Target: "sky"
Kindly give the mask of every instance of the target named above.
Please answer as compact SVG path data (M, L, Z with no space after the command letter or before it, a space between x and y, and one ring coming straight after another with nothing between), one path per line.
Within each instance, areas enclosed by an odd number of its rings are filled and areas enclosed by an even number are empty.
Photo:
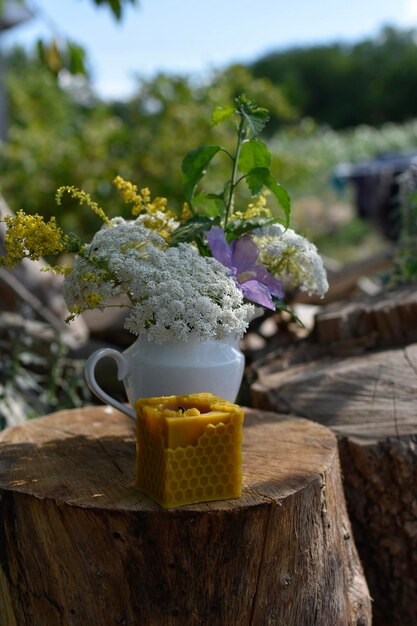
M82 45L87 51L94 89L102 98L127 98L134 92L138 76L150 77L159 71L190 74L200 77L214 68L222 68L233 62L250 62L270 51L287 47L339 41L352 42L367 36L373 36L386 24L402 27L417 27L417 0L300 0L179 0L141 0L138 7L129 7L121 23L116 23L107 7L96 8L91 0L28 0L37 10L37 17L3 34L0 39L0 47L7 47L17 43L30 48L38 38L67 37Z

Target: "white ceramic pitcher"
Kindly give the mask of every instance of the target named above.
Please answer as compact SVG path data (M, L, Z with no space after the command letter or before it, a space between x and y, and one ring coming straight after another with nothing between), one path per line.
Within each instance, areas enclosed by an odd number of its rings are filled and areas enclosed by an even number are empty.
M239 348L239 341L235 339L216 340L212 339L205 341L191 338L187 341L171 341L160 345L148 340L146 334L142 334L130 347L123 352L110 348L103 348L91 354L85 365L85 377L90 390L103 401L131 417L136 418L134 407L136 399L143 397L149 397L209 392L234 403L241 383L244 369L244 357ZM131 407L127 407L106 393L98 384L95 378L95 367L98 361L106 357L111 357L117 362L117 379L123 381L127 396Z

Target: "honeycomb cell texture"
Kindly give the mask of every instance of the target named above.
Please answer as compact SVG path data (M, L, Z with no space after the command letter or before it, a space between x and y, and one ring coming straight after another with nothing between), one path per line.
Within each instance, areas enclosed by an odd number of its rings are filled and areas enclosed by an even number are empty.
M137 419L136 486L165 508L169 508L200 502L240 497L242 477L241 470L242 458L241 454L243 411L239 406L207 393L184 396L173 396L141 399L136 402Z

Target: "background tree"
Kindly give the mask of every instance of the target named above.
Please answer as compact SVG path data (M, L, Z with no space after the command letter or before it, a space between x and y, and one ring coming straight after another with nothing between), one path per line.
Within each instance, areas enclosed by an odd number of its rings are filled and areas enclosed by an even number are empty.
M59 81L36 57L16 49L8 57L7 85L10 99L11 121L8 141L0 146L0 190L15 211L21 208L48 216L56 214L54 192L60 185L73 185L86 189L112 216L120 212L118 196L111 182L118 173L142 187L149 186L153 194L167 196L173 209L180 209L184 200L181 161L187 152L198 145L221 143L232 149L235 138L234 128L226 125L210 128L209 120L215 105L231 105L236 95L243 92L266 105L280 118L292 119L293 111L279 89L266 79L254 79L248 69L238 66L213 74L208 82L198 85L188 77L159 75L152 79L139 81L136 95L126 102L104 103L93 95L87 78L74 79L61 72ZM87 232L97 226L94 215L88 215L69 202L60 209L60 219L66 227ZM222 167L230 167L226 159L213 168L212 180L215 187L217 178L226 179Z
M363 124L379 125L386 122L405 121L416 117L415 100L415 88L417 84L417 47L415 30L401 30L386 26L376 38L364 40L354 44L334 44L296 48L268 54L254 63L252 69L255 76L268 78L275 84L280 85L286 97L299 111L301 117L311 117L318 122L327 124L334 128L345 128Z

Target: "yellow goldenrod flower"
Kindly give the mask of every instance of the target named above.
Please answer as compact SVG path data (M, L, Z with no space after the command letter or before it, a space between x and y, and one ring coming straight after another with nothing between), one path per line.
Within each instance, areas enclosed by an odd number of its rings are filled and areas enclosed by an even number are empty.
M79 203L81 205L85 204L95 213L101 218L106 225L110 225L112 223L101 207L94 201L92 199L90 195L84 191L76 188L72 186L62 186L57 190L56 195L56 201L59 206L61 204L64 193L68 193L72 198L76 199Z
M142 213L154 214L159 211L166 213L168 218L174 218L175 216L174 212L167 211L167 199L163 197L157 197L151 202L151 193L148 187L142 188L139 194L135 185L129 181L124 180L121 176L117 176L113 182L120 193L122 198L125 203L133 205L132 210L132 215L137 216Z
M248 219L256 217L272 217L272 213L270 209L266 206L267 202L265 196L261 195L252 203L249 203L247 210L244 212L237 211L232 214L231 219Z
M156 197L151 204L152 204L152 211L155 212L160 211L165 213L168 217L175 218L176 216L172 211L168 211L167 208L167 198L163 197Z
M39 260L41 256L50 255L56 255L65 250L68 239L56 223L56 219L53 216L47 223L42 216L37 214L33 215L29 215L20 210L15 216L5 216L2 221L6 224L7 230L4 241L4 245L6 250L6 256L0 259L0 264L10 268L26 258L33 260Z
M129 181L125 181L121 176L117 176L113 181L113 183L119 191L123 201L127 204L133 204L132 214L136 207L142 207L143 199L141 195L137 193L137 188L134 184Z
M181 222L185 221L193 216L193 214L188 203L189 202L184 202L180 218Z
M98 306L99 306L103 299L102 295L96 292L89 292L84 294L83 293L83 297L85 302L89 308L94 308Z
M176 221L177 217L174 212L167 210L167 199L163 197L157 197L151 200L151 192L148 187L142 188L139 194L135 185L119 176L117 176L113 181L125 203L133 205L131 211L133 216L138 217L143 225L151 230L155 231L164 239L168 242L173 231L179 225Z
M146 203L150 202L151 194L149 188L146 187L141 189L140 192L141 195L144 203Z
M82 313L84 309L83 309L82 305L76 304L70 305L72 304L68 305L68 309L71 314L70 318L67 319L72 319L76 316Z

